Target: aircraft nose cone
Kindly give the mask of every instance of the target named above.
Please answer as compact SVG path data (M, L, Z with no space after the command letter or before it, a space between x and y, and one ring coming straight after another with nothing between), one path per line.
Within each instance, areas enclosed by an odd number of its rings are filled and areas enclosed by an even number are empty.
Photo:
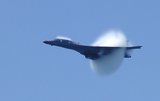
M50 45L50 41L43 41L43 43L48 44Z
M48 44L48 41L43 41L43 43Z

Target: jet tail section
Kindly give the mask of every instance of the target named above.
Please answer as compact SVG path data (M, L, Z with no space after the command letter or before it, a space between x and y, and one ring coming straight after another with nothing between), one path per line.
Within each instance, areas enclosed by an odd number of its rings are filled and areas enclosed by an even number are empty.
M124 57L127 58L131 58L131 53L133 49L139 49L143 46L129 46L131 47L127 47L126 50Z

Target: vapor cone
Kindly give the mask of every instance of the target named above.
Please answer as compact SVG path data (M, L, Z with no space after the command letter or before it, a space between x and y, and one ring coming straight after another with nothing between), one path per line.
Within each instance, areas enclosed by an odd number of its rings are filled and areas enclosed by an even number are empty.
M121 64L123 60L125 52L125 49L123 48L122 49L118 49L113 51L111 54L107 55L105 55L96 60L90 60L90 62L92 70L100 74L111 74L115 72ZM92 45L95 46L117 47L125 47L127 46L127 40L123 33L120 31L113 31L115 30L111 31L105 33L95 41Z

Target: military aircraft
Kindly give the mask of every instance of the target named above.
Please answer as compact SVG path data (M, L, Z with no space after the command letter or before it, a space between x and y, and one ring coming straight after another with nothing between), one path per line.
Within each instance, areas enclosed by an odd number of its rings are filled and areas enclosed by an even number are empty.
M70 39L68 38L64 38L64 37L62 38L56 38L55 40L43 41L46 45L47 44L52 46L54 46L52 45L57 46L73 50L78 52L83 55L87 58L93 60L99 59L100 57L104 55L108 55L112 53L114 50L121 49L125 49L124 59L125 58L131 58L131 56L128 52L129 50L138 49L139 49L143 46L133 46L121 47L117 46L119 47L103 46L92 46L82 45L74 42Z

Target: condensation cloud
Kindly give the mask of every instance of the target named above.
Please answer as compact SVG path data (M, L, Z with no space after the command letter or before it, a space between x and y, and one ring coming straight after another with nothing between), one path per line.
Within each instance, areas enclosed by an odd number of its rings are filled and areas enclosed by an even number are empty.
M106 55L107 56L102 56L102 57L96 60L90 60L90 64L93 71L100 74L108 74L108 75L113 73L118 69L122 62L124 57L125 51L125 49L121 48L123 49L118 49L113 51L112 54ZM124 34L120 31L112 30L113 31L109 31L105 33L95 41L92 45L95 46L103 46L120 47L126 47L127 45L127 40Z

